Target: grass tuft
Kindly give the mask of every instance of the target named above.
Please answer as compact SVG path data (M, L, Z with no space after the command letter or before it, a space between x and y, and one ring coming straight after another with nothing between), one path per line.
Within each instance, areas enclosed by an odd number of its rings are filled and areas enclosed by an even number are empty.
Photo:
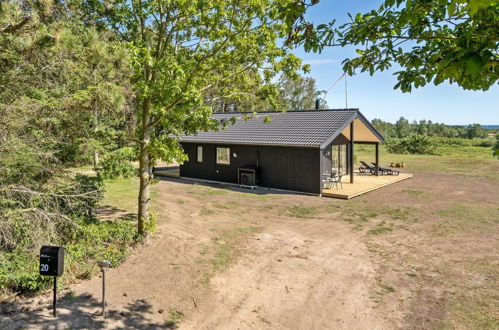
M391 231L393 230L391 226L386 226L386 222L384 221L383 221L380 223L372 229L368 230L367 234L370 235L376 235Z
M202 210L201 208L200 215L203 216L209 216L215 214L215 211L210 209L203 208Z
M318 213L318 211L316 207L306 207L299 205L295 205L291 207L288 207L288 213L291 217L300 218L310 218Z
M175 310L171 310L170 313L169 319L166 320L164 324L165 327L169 329L173 329L177 328L177 323L183 319L184 315L183 313Z

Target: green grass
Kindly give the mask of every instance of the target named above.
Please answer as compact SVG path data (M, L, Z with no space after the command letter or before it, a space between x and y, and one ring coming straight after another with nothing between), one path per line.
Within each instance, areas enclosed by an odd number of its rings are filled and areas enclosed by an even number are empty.
M225 269L232 264L236 257L238 252L238 242L248 236L260 231L264 228L260 226L252 226L250 227L236 227L222 232L220 236L213 238L211 246L205 246L199 251L202 257L201 262L207 263L210 267L209 271L202 277L201 282L208 285L210 279L215 273Z
M215 255L211 262L213 268L217 271L224 268L229 265L235 256L236 251L235 244L234 244L236 240L248 235L255 233L262 230L262 227L256 226L251 227L239 227L232 229L224 231L220 237L213 239L213 242L215 246Z
M205 255L209 253L209 248L207 246L203 246L201 250L200 249L200 254L203 255Z
M288 207L287 212L288 215L295 218L311 218L318 213L318 209L315 207L306 207L299 205L293 205L295 206Z
M377 226L367 231L367 234L372 235L376 235L381 234L386 232L390 232L393 230L392 227L387 226L383 225L377 225Z
M193 185L188 192L189 193L200 196L212 196L225 195L229 193L230 191L226 189L220 188L216 188L208 186L202 185Z
M435 155L443 156L459 158L487 159L493 159L492 153L492 149L489 147L467 146L462 146L446 145L444 146L438 146L435 151Z
M381 283L379 285L382 290L387 293L390 293L395 292L395 289L392 287L388 285Z
M137 213L138 208L138 204L139 182L138 178L127 178L129 179L117 178L119 179L105 180L104 185L105 192L104 193L104 199L100 202L100 206L104 207L108 207L130 213ZM155 185L151 185L150 192L152 202L152 207L154 210L154 203L158 194Z
M107 180L105 182L105 189L104 198L100 204L102 205L109 206L126 211L136 213L137 209L139 186L139 182L137 178L129 179L123 179L119 178L121 179Z
M472 230L479 230L486 231L499 225L499 207L495 204L473 203L456 203L448 208L439 210L437 213L443 220L437 224L432 226L429 231L436 236L444 236L458 232L464 232Z
M243 198L245 199L249 198L257 200L275 200L280 198L280 196L276 195L271 195L248 192L238 192L238 196Z
M450 218L456 221L471 221L483 223L484 225L493 223L498 222L499 218L499 208L497 205L483 204L455 203L451 207L447 209L441 210L438 213L443 216Z
M492 180L499 181L499 159L493 157L491 149L487 147L457 146L448 145L437 148L438 155L389 154L382 145L380 149L380 162L381 166L387 166L393 162L405 162L409 172L413 170L456 174L470 176L484 177ZM373 146L357 145L355 153L357 160L363 160L367 162L373 162L375 154Z
M208 216L212 215L216 213L214 210L203 208L202 210L201 208L200 215L203 216Z
M419 190L405 189L407 190L403 190L402 192L410 195L416 196L420 196L424 194L424 192Z
M402 209L396 208L385 208L380 211L380 213L388 215L390 215L393 220L407 220L409 216L410 213L408 209L400 210Z
M239 203L232 201L221 203L223 202L217 202L213 203L213 207L220 209L227 210L235 210L239 205Z
M335 214L340 213L340 217L336 216L332 218L342 220L351 224L353 230L359 231L361 230L365 230L366 235L377 235L392 231L393 231L395 223L400 221L409 222L415 222L418 220L411 216L415 210L410 207L402 207L398 208L388 207L380 204L372 205L367 205L364 200L357 199L355 200L345 201L339 204L330 205L325 209L331 214ZM403 224L399 223L399 227L403 229Z
M77 295L75 291L74 290L70 290L65 294L63 298L64 300L72 303L72 302L76 301L77 297Z
M164 322L164 326L167 328L175 328L177 327L177 323L183 319L184 315L183 313L176 310L171 310L169 314L170 314L168 319Z

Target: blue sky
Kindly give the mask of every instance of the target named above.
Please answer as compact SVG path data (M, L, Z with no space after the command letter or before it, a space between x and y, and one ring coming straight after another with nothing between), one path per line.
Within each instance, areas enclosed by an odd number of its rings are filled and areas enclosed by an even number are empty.
M410 93L403 93L392 88L398 80L392 75L395 70L382 72L378 72L371 76L367 73L358 74L352 77L348 77L348 107L359 107L361 112L370 119L380 118L386 121L395 122L401 115L410 120L418 120L425 119L448 124L467 124L471 123L490 124L499 124L499 89L497 85L485 92L464 90L455 84L444 83L438 86L431 84L414 90ZM300 48L295 53L307 63L311 64L311 72L306 75L315 78L319 89L324 90L328 89L334 81L342 75L342 68L341 63L343 59L355 56L355 48L351 47L345 48L331 47L320 53L306 53ZM332 0L321 0L319 4L310 8L306 18L315 24L326 23L335 18L339 24L348 20L347 12L353 14L377 8L380 1L350 0L346 1ZM326 99L330 108L345 108L345 93L344 82L342 81L329 90Z

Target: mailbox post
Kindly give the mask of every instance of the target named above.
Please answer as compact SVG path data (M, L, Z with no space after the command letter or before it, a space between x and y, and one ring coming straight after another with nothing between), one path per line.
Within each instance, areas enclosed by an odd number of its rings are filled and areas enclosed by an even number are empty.
M64 248L57 246L42 246L40 253L40 275L47 276L53 276L54 281L53 294L53 316L56 317L56 310L57 288L57 277L62 275L64 271Z

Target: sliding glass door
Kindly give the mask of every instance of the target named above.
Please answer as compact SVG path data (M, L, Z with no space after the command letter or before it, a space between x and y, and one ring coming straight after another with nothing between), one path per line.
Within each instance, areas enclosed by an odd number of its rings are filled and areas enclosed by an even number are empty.
M342 144L340 145L332 145L332 151L331 149L332 157L332 173L343 174L347 173L347 149L348 145L346 144Z

